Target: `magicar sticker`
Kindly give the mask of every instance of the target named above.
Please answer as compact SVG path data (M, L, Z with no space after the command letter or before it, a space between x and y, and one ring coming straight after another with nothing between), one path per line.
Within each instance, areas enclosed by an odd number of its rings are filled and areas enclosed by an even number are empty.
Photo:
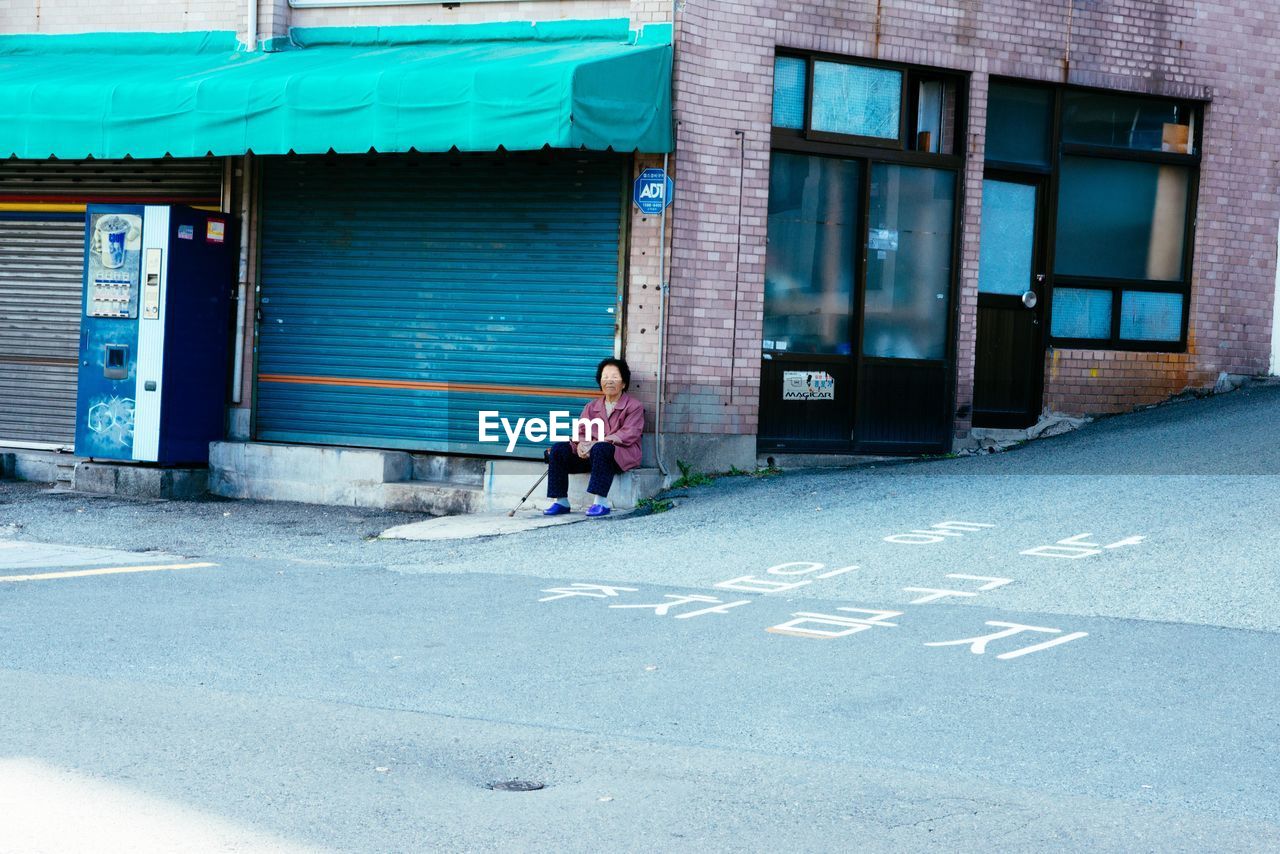
M834 400L834 380L828 373L821 371L785 371L783 379L783 400Z
M226 224L223 220L209 219L207 226L207 233L206 238L207 242L220 244L224 242Z
M192 225L186 224L188 225L179 225L177 235L179 239L186 240L193 240L194 234L194 229Z

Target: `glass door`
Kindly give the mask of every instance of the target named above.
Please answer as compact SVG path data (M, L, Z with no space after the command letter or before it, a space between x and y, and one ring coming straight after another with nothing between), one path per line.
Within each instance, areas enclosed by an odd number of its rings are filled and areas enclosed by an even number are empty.
M863 198L863 165L858 161L775 151L771 163L762 358L759 445L762 450L832 452L850 451L854 400L853 369L854 294L857 263L858 214Z
M949 343L951 291L954 266L957 174L954 170L875 161L871 166L866 237L857 430L858 451L869 453L919 453L947 449L950 443L950 374Z

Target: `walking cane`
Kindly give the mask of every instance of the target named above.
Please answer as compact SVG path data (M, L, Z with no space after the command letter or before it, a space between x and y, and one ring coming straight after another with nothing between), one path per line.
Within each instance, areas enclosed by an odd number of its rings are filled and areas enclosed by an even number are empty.
M529 500L530 495L534 494L534 490L538 488L538 484L547 479L547 473L550 469L545 469L538 480L534 480L534 485L528 489L530 491L525 493L525 497L520 499L520 503L507 512L507 516L516 516L516 511L525 506L525 502Z
M522 507L532 493L545 479L549 472L549 452L544 452L544 460L548 460L548 467L523 497L517 506L508 512L508 517L513 517L518 510Z

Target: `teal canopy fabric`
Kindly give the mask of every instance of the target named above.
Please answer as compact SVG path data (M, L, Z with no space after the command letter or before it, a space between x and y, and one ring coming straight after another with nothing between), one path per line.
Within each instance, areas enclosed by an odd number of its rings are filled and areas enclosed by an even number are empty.
M284 51L245 52L230 32L0 36L0 157L68 159L259 154L471 151L565 149L665 152L671 150L671 44L669 24L633 32L625 19L608 20L370 28L295 28Z

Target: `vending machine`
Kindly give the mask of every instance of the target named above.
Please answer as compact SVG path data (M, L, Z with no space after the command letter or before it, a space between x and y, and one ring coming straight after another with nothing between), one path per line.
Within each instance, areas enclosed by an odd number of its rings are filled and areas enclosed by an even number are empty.
M226 403L230 296L235 284L237 249L235 221L228 215L178 206L88 205L86 221L84 280L75 450L77 455L98 459L153 462L163 464L207 464L209 442L222 438Z

